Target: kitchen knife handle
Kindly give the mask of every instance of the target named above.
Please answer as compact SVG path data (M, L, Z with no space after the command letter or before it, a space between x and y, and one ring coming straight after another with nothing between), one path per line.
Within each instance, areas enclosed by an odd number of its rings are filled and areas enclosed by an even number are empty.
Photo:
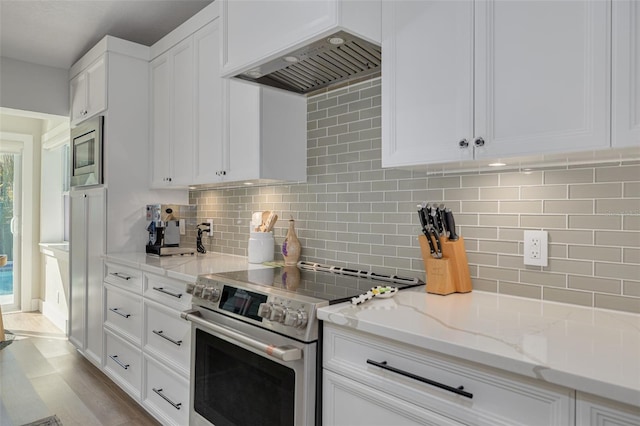
M455 241L459 238L457 234L456 234L454 217L452 212L450 209L446 209L444 218L445 220L445 225L447 229L449 232L449 240L451 241Z

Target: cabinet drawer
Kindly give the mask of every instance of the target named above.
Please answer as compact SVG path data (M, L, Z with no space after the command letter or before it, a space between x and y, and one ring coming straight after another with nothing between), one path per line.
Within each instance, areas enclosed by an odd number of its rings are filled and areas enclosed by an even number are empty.
M180 318L180 312L151 301L145 300L144 305L144 322L145 326L144 341L144 350L153 354L169 365L177 372L185 376L189 375L190 360L191 336L191 323Z
M145 297L179 310L187 309L191 307L191 295L185 292L186 283L181 281L146 273L144 275L144 295Z
M106 352L104 370L115 382L135 399L139 400L141 395L142 371L142 358L141 351L117 336L109 330L105 328L105 344Z
M430 411L414 405L393 396L385 394L362 384L331 372L324 369L323 374L323 425L332 426L359 426L382 425L405 426L427 425L432 426L462 426L462 424Z
M105 283L105 325L121 334L126 338L139 345L141 341L142 329L142 299L141 297L122 290Z
M155 415L163 424L174 425L187 425L189 422L189 382L184 378L179 376L172 372L164 366L147 356L144 357L145 378L145 382L143 398L143 403L147 409Z
M575 398L573 390L450 357L356 331L346 329L330 324L324 324L323 367L334 372L462 423L478 425L494 425L498 424L565 425L574 421Z
M141 294L142 290L142 275L140 270L108 262L105 262L105 276L104 281L114 285L120 287L138 294Z

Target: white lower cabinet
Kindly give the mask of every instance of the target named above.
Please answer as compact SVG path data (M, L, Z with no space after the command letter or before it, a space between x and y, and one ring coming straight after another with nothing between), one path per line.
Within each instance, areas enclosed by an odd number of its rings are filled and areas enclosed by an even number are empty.
M327 370L323 374L323 423L327 425L340 426L367 425L372 426L377 425L382 426L393 425L398 426L429 425L438 426L461 425L463 424L412 404L394 396L381 392L371 387Z
M105 284L105 302L104 325L108 327L113 331L135 344L140 345L142 329L142 298L127 291L119 289L108 284Z
M181 375L177 374L170 369L160 363L156 362L152 357L145 355L144 360L144 390L142 400L145 407L158 419L165 425L187 425L189 422L189 383L188 379Z
M105 328L104 336L106 353L104 365L104 371L111 379L136 400L140 400L142 377L142 358L140 349L129 343L111 331Z
M145 325L144 342L143 348L145 352L151 354L169 367L170 369L188 377L190 365L191 323L180 318L180 312L151 301L145 299L144 306L144 321Z
M105 264L104 289L104 329L106 353L103 369L107 375L164 425L187 425L189 420L189 378L191 355L191 323L180 318L180 312L191 307L191 296L185 293L185 282L116 263L107 260Z
M575 391L477 364L454 359L440 354L348 329L325 323L323 350L323 421L324 425L421 424L512 425L572 425L575 420Z
M576 424L579 426L636 426L640 425L640 406L631 406L606 399L593 395L581 392L577 392Z

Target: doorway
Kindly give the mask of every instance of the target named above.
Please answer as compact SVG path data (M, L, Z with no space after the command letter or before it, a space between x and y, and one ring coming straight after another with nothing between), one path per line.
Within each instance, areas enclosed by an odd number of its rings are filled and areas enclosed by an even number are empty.
M21 142L11 142L3 141L0 145L0 257L0 303L3 312L8 312L20 310L21 306L21 253L22 217L21 213L22 203L22 155L24 147Z

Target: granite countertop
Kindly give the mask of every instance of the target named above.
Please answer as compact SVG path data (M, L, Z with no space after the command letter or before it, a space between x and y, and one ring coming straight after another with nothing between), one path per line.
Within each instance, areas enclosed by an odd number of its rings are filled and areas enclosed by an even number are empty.
M356 307L347 302L319 309L318 314L319 319L396 341L482 364L630 404L640 406L640 315L515 297L477 291L469 293L444 296L428 294L421 287L399 292L391 299L374 299Z
M109 253L104 256L105 261L112 261L145 271L184 281L194 282L198 275L204 274L268 268L269 267L261 264L252 264L248 262L246 257L212 252L202 254L198 253L193 255L158 257L136 252L137 253Z

